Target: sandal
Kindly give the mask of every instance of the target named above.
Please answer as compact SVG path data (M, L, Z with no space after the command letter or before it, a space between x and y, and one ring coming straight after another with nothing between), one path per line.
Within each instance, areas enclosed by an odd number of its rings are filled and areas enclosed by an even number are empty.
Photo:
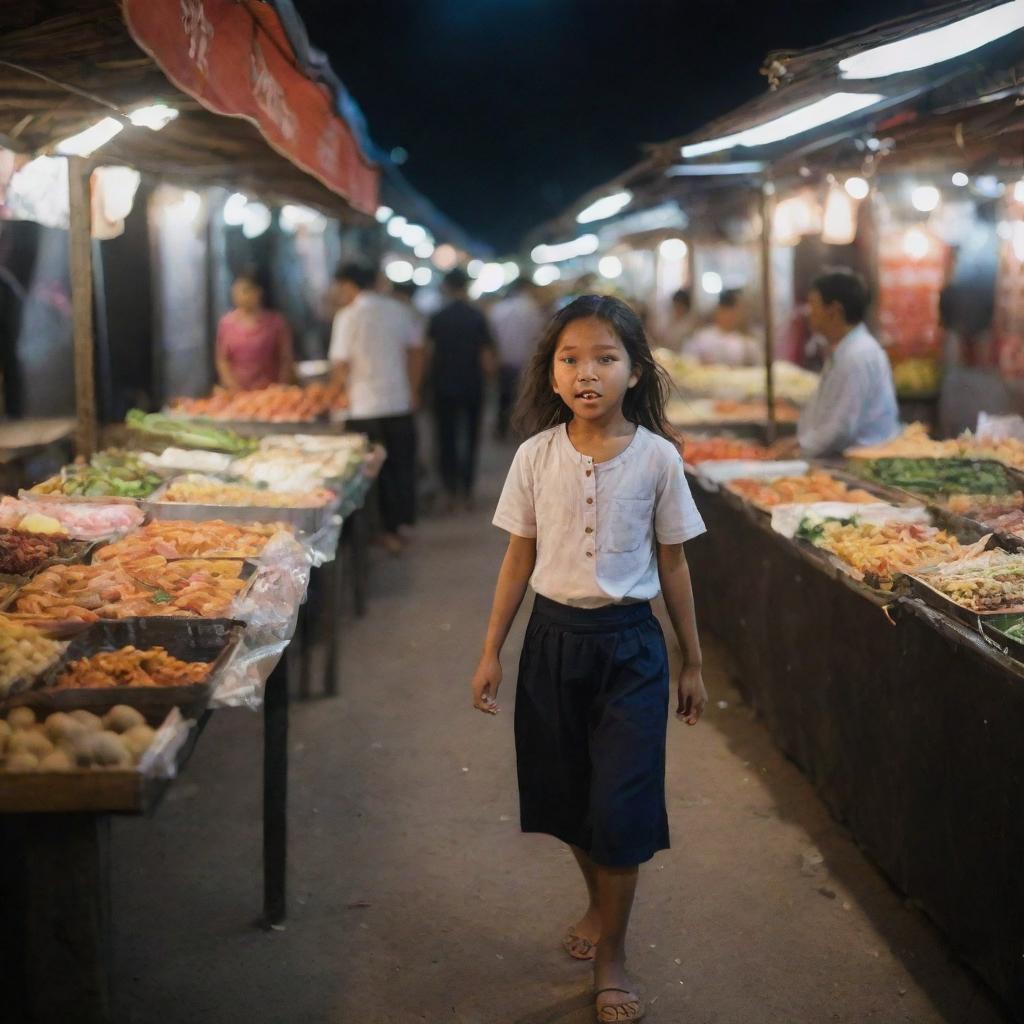
M574 928L569 928L562 941L563 948L568 955L577 960L586 961L591 961L595 959L596 942L578 934Z
M646 1013L646 1007L642 999L635 992L617 987L606 987L595 991L595 1007L597 997L606 992L621 992L631 997L628 1001L617 1004L607 1004L601 1007L596 1007L596 1019L599 1024L617 1024L617 1022L628 1022L641 1020Z

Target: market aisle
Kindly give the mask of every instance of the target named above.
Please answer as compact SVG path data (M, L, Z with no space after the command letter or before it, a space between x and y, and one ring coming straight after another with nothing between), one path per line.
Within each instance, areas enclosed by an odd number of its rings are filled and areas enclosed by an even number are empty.
M518 834L512 746L511 683L504 690L505 713L493 721L470 711L467 690L503 540L487 523L508 453L491 452L479 514L425 522L412 555L400 563L376 558L371 614L359 623L347 622L342 697L295 707L292 720L291 915L285 931L265 934L250 926L260 903L260 718L245 712L216 714L184 776L154 820L117 822L114 846L120 1020L137 1022L334 1022L348 1024L582 1024L593 1020L586 967L564 958L557 939L580 905L574 867L553 841ZM707 678L712 702L705 724L694 730L670 724L669 793L675 848L645 869L635 919L632 966L652 1004L649 1020L663 1024L796 1024L890 1022L988 1024L1001 1018L923 920L903 904L824 810L801 775L779 755L729 684L725 650L709 641ZM514 667L522 623L509 643L505 669Z

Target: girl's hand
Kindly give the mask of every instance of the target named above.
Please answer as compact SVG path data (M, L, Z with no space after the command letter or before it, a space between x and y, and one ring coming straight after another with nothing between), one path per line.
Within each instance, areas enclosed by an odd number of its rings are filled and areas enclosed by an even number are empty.
M500 707L496 701L497 695L502 679L502 671L499 659L495 656L483 655L471 682L471 688L473 696L473 707L479 711L493 715L500 711Z
M702 677L701 668L697 666L689 666L682 669L679 676L678 685L678 702L676 714L677 718L691 726L697 724L707 704L708 698Z

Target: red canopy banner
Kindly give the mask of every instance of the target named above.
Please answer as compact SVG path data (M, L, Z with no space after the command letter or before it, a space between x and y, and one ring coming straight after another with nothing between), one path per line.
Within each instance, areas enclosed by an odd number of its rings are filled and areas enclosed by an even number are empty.
M172 83L214 113L244 118L255 124L274 149L363 212L373 213L377 205L379 174L362 153L347 123L335 112L329 90L307 78L297 66L290 43L272 7L245 0L121 0L125 21L136 43L154 59Z

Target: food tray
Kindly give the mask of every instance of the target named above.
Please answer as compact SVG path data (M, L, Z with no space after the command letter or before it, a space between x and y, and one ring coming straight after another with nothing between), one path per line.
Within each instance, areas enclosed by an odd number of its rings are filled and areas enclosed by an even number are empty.
M139 499L121 496L83 496L33 492L29 490L21 489L18 494L18 499L36 502L47 502L71 504L100 505L122 504L138 506L144 499Z
M66 539L59 542L62 553L44 560L22 576L16 576L0 574L0 606L2 606L3 594L2 583L6 580L30 579L47 568L57 565L68 565L87 562L93 550L99 545L102 541Z
M918 493L896 485L880 483L860 474L866 473L866 464L875 462L895 460L918 461L957 462L966 464L973 468L998 467L1005 475L1010 484L1020 490L1024 490L1024 472L993 459L942 457L933 459L926 457L895 456L884 459L861 459L854 465L849 466L848 472L857 479L883 487L896 494L903 495L913 500L928 502L942 494L965 493L963 492L939 492L935 494Z
M292 526L299 533L314 534L326 523L333 511L336 502L329 502L322 506L290 507L221 505L213 504L197 504L163 501L161 498L170 482L141 504L152 519L196 522L217 519L235 523L272 522L284 522Z
M966 535L973 531L977 532L979 536L984 533L991 533L996 542L1007 551L1016 552L1024 551L1024 537L991 530L982 523L977 520L954 513L941 506L928 504L928 509L936 524L960 536L961 531Z
M978 620L983 634L993 640L1012 657L1017 661L1024 662L1024 642L1008 635L1004 631L1007 627L1020 619L1021 615L1001 614Z
M904 574L905 587L914 595L930 606L976 629L979 621L984 622L994 618L1024 614L1024 605L985 612L978 612L960 605L917 575L911 574Z
M169 786L169 778L145 774L138 767L129 769L81 769L64 772L0 773L0 813L62 813L75 812L140 814L152 809ZM188 732L174 753L174 764L179 771L194 749L200 728L189 728L194 722L179 722L178 728L186 727ZM156 729L168 722L168 709L161 709L152 715L142 712L151 726Z
M340 422L332 422L325 415L309 421L276 422L253 420L224 420L205 417L192 417L180 415L172 411L165 411L164 414L183 422L191 422L232 431L244 437L256 438L277 434L340 434L346 432L344 424Z
M54 639L64 639L78 635L94 627L109 623L127 622L145 619L174 622L232 621L244 626L241 621L225 616L206 618L198 615L164 616L140 616L121 619L100 619L96 622L87 622L77 619L51 619L27 613L17 613L6 610L13 601L18 592L16 587L5 601L0 602L0 612L13 622L32 627ZM243 561L240 577L246 581L246 585L232 600L229 609L247 597L255 584L260 569L253 560L246 558L233 559L223 558L188 558L175 561ZM152 585L132 576L139 585L149 591L157 590ZM24 580L22 585L30 581Z
M149 720L162 720L171 707L180 707L186 715L195 715L204 709L218 681L217 676L240 642L244 628L232 619L186 619L152 617L104 621L94 624L70 642L62 657L36 680L34 685L9 694L0 707L5 712L14 706L28 705L41 714L82 709L103 713L117 703L137 708ZM129 645L139 648L164 647L170 655L185 661L209 662L211 669L205 681L198 684L164 687L138 687L53 689L52 685L69 662L101 652L115 650Z

